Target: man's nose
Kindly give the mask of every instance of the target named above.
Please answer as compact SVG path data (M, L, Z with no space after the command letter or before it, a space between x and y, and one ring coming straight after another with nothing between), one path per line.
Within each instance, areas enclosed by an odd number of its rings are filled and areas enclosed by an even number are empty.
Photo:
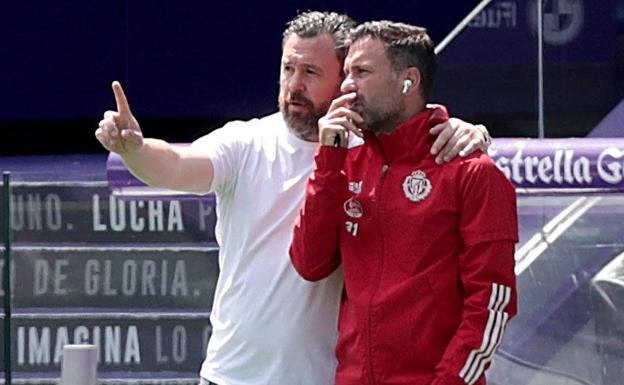
M289 92L296 92L305 90L305 84L301 75L297 73L295 73L289 78L288 83L288 88Z
M352 92L355 92L357 89L355 83L351 77L347 76L343 81L340 88L342 93L344 94Z

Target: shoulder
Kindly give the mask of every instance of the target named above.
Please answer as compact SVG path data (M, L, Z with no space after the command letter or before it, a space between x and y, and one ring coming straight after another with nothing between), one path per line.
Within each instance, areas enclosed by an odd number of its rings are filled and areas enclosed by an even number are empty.
M245 121L241 120L230 121L221 127L201 137L194 142L200 145L205 142L217 141L222 142L233 142L250 143L259 138L264 137L271 132L279 132L285 125L280 112L262 117L250 119Z
M488 168L498 169L491 157L485 153L481 151L475 151L475 152L465 157L460 158L460 164L462 164L462 167L471 168Z
M254 118L247 120L237 120L226 123L224 126L214 131L219 131L231 133L235 133L256 134L261 135L264 131L268 130L282 128L285 124L280 112L261 117Z
M454 168L453 175L459 184L460 188L468 188L472 189L497 191L502 194L513 193L515 189L504 173L500 170L491 157L480 151L474 153L462 158L458 158L454 163Z
M442 166L443 174L461 184L467 182L485 182L495 180L500 180L504 184L510 183L505 175L498 167L490 156L480 151L477 151L465 157L457 157Z
M460 173L500 172L500 171L494 162L491 157L481 151L475 151L475 152L464 157L457 156L447 164L450 172Z

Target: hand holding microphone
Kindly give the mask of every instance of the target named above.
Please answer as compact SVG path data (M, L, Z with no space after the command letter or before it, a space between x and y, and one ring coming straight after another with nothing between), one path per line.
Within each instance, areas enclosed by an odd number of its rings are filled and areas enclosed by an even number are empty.
M326 115L318 120L319 132L319 141L321 145L347 148L348 142L348 135L352 133L359 137L363 137L362 130L355 125L363 123L363 119L360 114L348 108L348 105L356 99L356 93L352 92L341 96L335 99L332 103Z

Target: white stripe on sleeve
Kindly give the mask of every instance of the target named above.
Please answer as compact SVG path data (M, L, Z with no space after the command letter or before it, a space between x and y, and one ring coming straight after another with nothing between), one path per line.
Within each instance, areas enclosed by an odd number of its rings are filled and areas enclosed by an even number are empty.
M504 310L510 302L511 296L511 289L510 287L493 283L488 307L489 315L482 339L480 347L471 351L464 365L459 374L466 384L470 385L474 384L483 373L486 364L491 361L493 354L500 344L509 316Z

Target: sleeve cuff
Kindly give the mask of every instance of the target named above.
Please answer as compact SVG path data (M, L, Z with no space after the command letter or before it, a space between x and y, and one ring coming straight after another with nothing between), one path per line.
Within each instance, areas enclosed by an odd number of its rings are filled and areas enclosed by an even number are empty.
M446 374L442 374L444 375L439 375L434 378L430 385L467 385L462 378L458 376L454 376ZM475 384L480 384L480 381Z
M342 168L347 155L348 149L343 147L334 147L330 146L320 145L315 156L315 162L316 166L315 170L320 171L331 171L340 172Z
M481 133L483 136L486 146L489 148L492 143L492 138L485 125L479 124L475 126Z

